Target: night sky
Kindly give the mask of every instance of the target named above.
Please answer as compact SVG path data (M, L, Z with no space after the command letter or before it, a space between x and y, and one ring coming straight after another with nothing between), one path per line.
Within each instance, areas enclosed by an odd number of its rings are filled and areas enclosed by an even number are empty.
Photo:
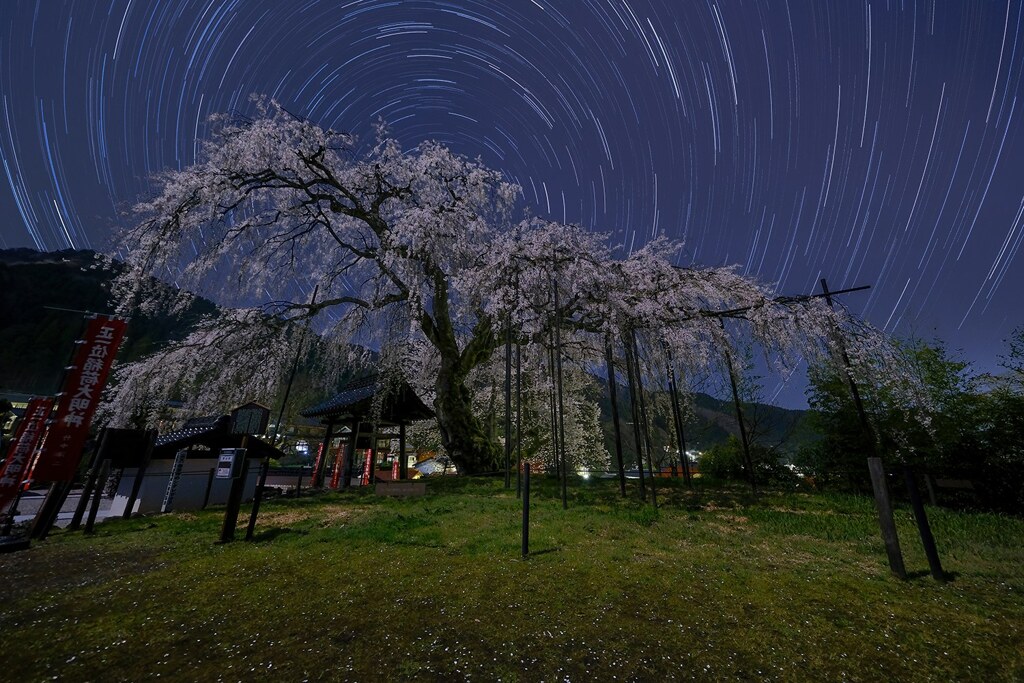
M347 1L343 0L0 0L0 218L0 247L107 249L126 209L150 190L149 174L192 164L209 115L225 111L253 112L250 93L271 95L295 113L368 141L379 117L407 147L431 137L503 171L522 185L534 213L608 233L628 251L658 233L686 240L680 263L733 264L790 294L813 291L823 275L833 288L870 284L873 290L848 297L850 308L891 332L941 338L986 369L993 368L1003 340L1022 321L1024 282L1024 111L1024 0L1002 0L558 0Z

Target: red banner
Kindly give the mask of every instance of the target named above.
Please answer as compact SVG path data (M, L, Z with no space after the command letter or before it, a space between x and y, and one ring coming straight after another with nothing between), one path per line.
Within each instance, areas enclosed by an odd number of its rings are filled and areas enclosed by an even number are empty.
M364 486L371 484L371 477L373 473L373 450L368 448L364 465L364 471L361 480L361 485Z
M337 490L340 482L344 465L343 458L343 450L346 446L343 440L338 448L335 458L334 468L332 474L330 485L330 489Z
M315 486L319 480L319 474L320 468L323 463L323 457L325 449L325 444L322 442L319 447L314 463L312 471L312 481Z
M78 466L91 421L97 407L113 361L125 332L126 322L122 320L98 317L88 321L85 333L66 378L63 391L59 397L55 417L33 475L38 481L71 481Z
M0 474L0 510L3 510L16 495L32 455L45 429L45 422L53 408L53 400L49 398L34 398L29 402Z
M391 479L394 481L398 480L400 475L399 470L400 465L399 463L399 459L395 458L392 465Z

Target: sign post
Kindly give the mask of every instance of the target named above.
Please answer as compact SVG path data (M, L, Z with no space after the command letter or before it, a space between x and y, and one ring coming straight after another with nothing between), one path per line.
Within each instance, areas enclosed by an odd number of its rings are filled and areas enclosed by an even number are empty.
M219 543L226 543L233 540L247 473L246 448L226 448L221 450L218 459L218 464L215 475L219 479L231 479L231 486ZM242 439L244 444L246 439Z

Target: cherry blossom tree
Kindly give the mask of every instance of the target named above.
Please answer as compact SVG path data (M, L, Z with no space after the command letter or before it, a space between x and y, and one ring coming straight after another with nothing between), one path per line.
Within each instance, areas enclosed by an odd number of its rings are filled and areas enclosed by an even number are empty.
M209 388L241 373L249 377L247 388L271 392L300 324L315 328L322 348L393 347L404 350L389 357L407 365L406 374L419 377L435 409L443 445L464 474L497 470L503 453L473 408L472 373L500 352L505 325L511 325L520 344L548 343L555 326L562 332L566 356L580 367L601 360L605 343L635 333L649 349L665 348L682 368L704 368L716 360L739 326L720 321L743 319L745 331L767 347L795 356L827 352L843 328L853 360L868 365L887 348L875 331L817 302L778 299L764 286L730 268L677 268L673 262L680 246L659 238L624 258L616 258L605 237L571 225L517 218L523 193L499 173L431 141L407 151L381 130L373 147L363 150L353 138L291 115L274 102L258 101L259 116L251 120L217 116L214 137L204 144L201 163L161 175L157 196L134 207L138 222L123 234L121 256L128 264L114 289L124 309L167 307L166 289L151 286L154 276L241 310L208 325L163 353L176 355L172 364L155 358L123 371L118 400L136 404L155 391L169 391L182 371ZM240 330L259 350L255 358L223 335ZM262 339L252 331L261 325L270 330Z

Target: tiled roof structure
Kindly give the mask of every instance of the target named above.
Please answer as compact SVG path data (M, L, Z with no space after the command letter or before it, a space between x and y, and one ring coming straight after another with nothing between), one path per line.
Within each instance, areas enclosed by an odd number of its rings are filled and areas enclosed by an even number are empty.
M304 410L300 414L306 417L317 417L325 419L343 419L368 418L372 411L374 398L379 386L378 375L373 375L348 382L340 392L326 401ZM396 390L392 390L384 399L381 416L381 424L388 424L408 423L433 417L435 413L423 403L407 383L402 382Z
M214 415L190 419L186 422L182 429L162 435L157 438L153 454L154 458L173 458L178 450L200 444L215 452L222 448L235 448L241 446L243 435L230 433L230 415ZM246 446L251 457L262 457L266 454L277 459L285 454L258 438L249 436Z

